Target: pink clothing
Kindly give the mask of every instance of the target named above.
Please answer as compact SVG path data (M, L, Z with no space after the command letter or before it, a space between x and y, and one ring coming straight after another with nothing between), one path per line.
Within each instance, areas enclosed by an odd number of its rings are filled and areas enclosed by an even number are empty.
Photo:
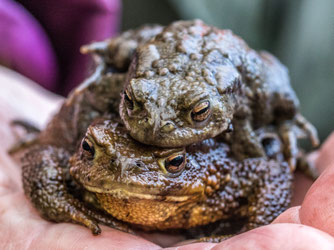
M40 84L50 90L65 95L85 78L89 72L90 60L89 56L80 54L79 50L82 45L95 41L104 39L115 34L118 30L121 4L119 0L64 0L54 1L32 0L26 1L22 0L17 2L9 0L2 0L0 3L0 64L7 66L17 71Z

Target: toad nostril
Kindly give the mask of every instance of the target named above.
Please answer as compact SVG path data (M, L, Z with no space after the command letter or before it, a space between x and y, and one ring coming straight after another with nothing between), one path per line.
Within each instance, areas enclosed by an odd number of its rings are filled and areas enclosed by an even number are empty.
M147 117L143 117L141 121L142 124L143 122L143 125L148 126L146 125L153 126L154 124L154 119L152 119L146 116Z
M160 131L166 133L173 131L175 128L175 124L173 122L169 121L165 122L162 122Z
M117 163L116 158L111 158L110 160L109 169L115 169L116 166L117 168Z
M143 167L143 163L140 161L136 161L135 163L137 167Z

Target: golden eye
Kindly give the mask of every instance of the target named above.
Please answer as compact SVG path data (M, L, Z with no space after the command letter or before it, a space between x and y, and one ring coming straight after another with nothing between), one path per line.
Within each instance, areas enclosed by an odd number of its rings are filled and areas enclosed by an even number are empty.
M131 95L130 95L128 90L127 89L123 91L125 92L123 93L125 102L126 102L128 108L131 110L134 108L134 105Z
M94 146L92 142L86 138L85 137L82 141L81 146L83 150L83 153L84 155L90 157L88 158L93 158L95 154L95 150Z
M210 108L210 103L208 100L206 101L201 102L194 107L191 113L191 118L195 121L199 122L203 121L209 117L211 111Z
M176 173L180 171L184 168L185 164L185 162L186 158L184 154L175 154L173 155L172 155L165 160L165 167L168 172L172 173Z

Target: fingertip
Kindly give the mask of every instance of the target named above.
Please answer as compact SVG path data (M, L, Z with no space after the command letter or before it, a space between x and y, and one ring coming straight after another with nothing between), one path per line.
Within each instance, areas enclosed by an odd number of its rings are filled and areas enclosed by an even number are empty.
M319 150L317 157L315 162L317 167L320 171L321 172L334 162L334 151L333 153L334 145L334 132L332 132L325 142L324 142Z
M226 250L231 249L332 249L334 245L334 239L329 235L319 230L305 225L285 223L281 223L277 224L273 224L257 228L242 234L238 235L220 243L211 249L222 249Z
M334 193L334 163L328 166L324 172L315 182L308 191L300 209L300 213L299 215L301 223L317 228L326 232L334 236L334 198L332 194Z
M299 214L300 206L296 206L288 209L276 218L272 223L272 224L281 223L293 223L298 224L302 223L300 221Z

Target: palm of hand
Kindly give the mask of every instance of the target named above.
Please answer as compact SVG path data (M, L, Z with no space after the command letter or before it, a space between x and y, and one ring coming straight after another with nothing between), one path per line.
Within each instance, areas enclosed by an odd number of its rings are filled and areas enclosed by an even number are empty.
M10 120L21 114L10 105L11 93L23 92L27 96L27 88L34 102L32 103L24 100L22 106L31 105L31 110L39 110L43 102L45 117L56 108L58 102L54 98L50 100L42 93L37 92L24 85L22 79L4 77L0 75L0 81L11 81L11 85L0 100L0 116L1 124L0 128L2 144L0 154L0 249L24 249L28 248L35 249L80 249L84 248L105 249L154 249L173 244L177 241L182 239L182 237L173 238L156 234L152 235L142 234L143 237L135 236L102 226L102 234L96 237L92 235L90 231L81 226L65 223L56 224L42 219L24 196L21 181L20 169L17 163L8 155L6 149L15 141L8 125ZM301 206L294 206L282 214L270 225L258 228L234 237L218 244L204 243L195 243L181 246L185 249L206 248L243 249L248 248L265 249L296 248L307 249L334 248L334 210L334 197L330 194L334 193L334 183L330 180L334 179L334 135L333 133L314 158L318 167L325 171L310 188ZM305 192L311 183L297 175L296 182L295 204L303 200Z

